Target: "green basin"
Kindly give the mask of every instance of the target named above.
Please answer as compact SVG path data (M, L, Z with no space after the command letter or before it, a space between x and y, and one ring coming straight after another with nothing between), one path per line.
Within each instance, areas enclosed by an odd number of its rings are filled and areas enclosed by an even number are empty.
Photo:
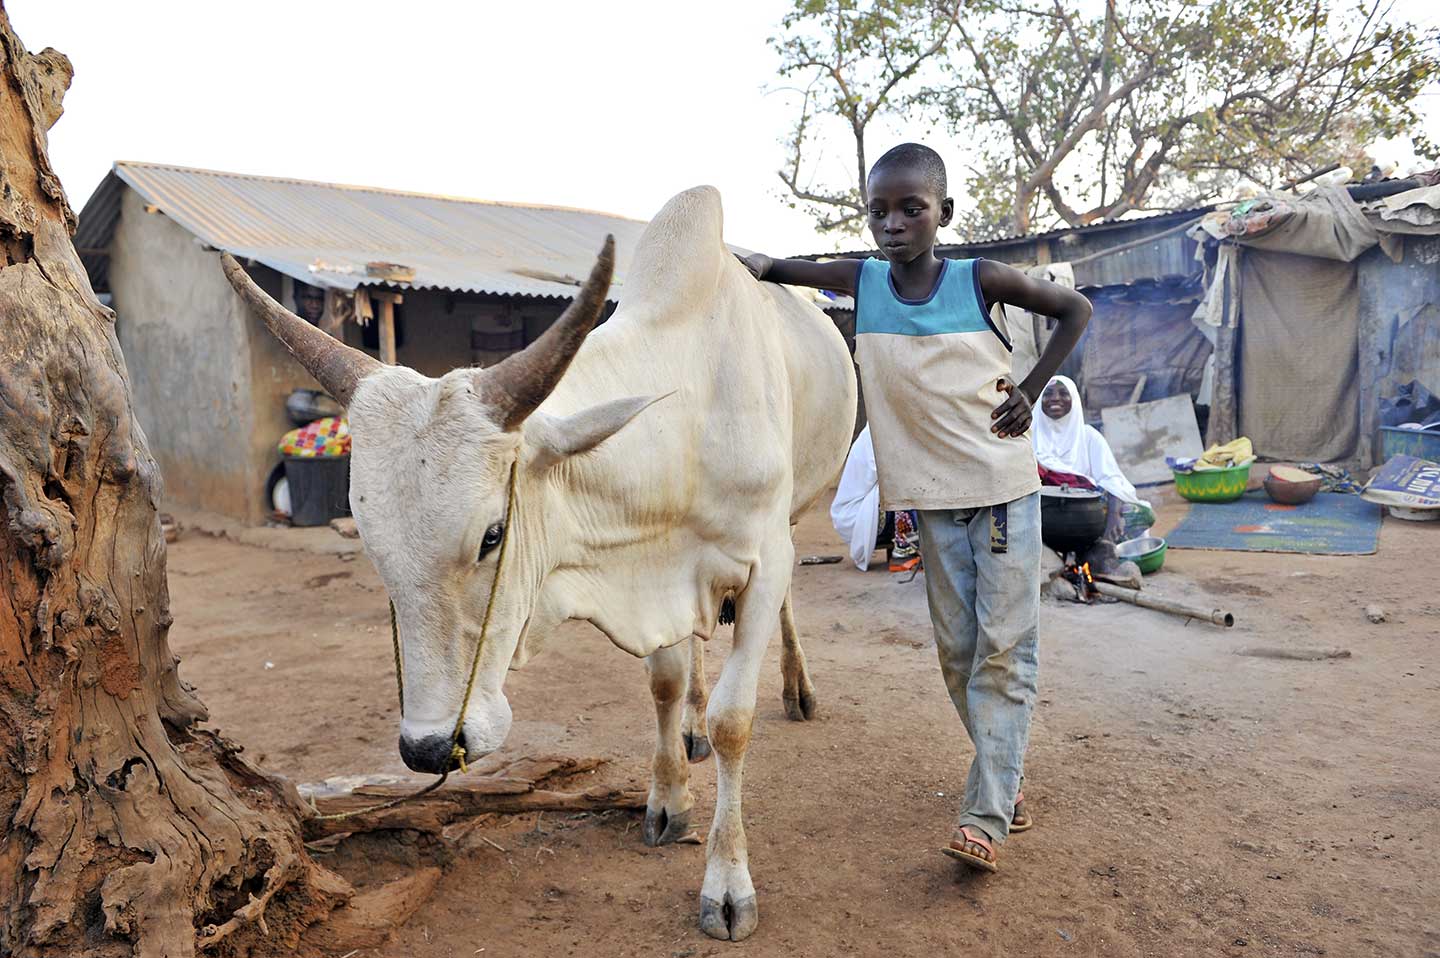
M1219 503L1235 501L1242 497L1247 490L1251 464L1219 470L1196 471L1188 473L1174 472L1176 491L1183 498L1191 502L1208 503Z
M1117 555L1121 558L1134 562L1143 574L1149 575L1157 571L1163 566L1168 546L1164 538L1154 537L1146 537L1121 543L1117 548Z

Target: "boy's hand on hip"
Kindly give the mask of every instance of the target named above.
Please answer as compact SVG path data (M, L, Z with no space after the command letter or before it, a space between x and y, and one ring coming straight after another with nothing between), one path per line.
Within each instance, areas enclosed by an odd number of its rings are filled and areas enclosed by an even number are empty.
M1018 438L1023 436L1030 427L1033 416L1033 403L1022 389L1002 377L997 383L997 388L1006 393L1006 399L992 413L992 432L1000 438Z
M747 256L736 255L737 260L758 280L764 280L766 275L769 271L773 261L769 256L759 253L753 253Z

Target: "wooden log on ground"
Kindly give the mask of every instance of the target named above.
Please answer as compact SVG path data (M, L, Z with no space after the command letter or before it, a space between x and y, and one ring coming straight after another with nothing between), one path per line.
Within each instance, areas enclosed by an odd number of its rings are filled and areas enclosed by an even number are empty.
M1228 628L1234 625L1234 615L1224 610L1205 610L1198 607L1189 606L1153 595L1149 595L1103 582L1095 581L1093 585L1094 590L1100 594L1146 608L1171 614L1213 623Z
M571 791L555 787L560 780L589 773L604 763L604 759L540 756L490 762L463 775L455 775L439 788L393 807L370 811L366 810L418 791L425 786L412 781L378 780L342 780L301 787L301 792L317 814L304 822L306 839L311 841L336 834L384 829L413 829L438 834L456 819L491 813L512 814L539 811L598 811L608 809L636 809L645 807L647 796L645 789L598 785ZM321 817L338 814L348 816L340 819Z

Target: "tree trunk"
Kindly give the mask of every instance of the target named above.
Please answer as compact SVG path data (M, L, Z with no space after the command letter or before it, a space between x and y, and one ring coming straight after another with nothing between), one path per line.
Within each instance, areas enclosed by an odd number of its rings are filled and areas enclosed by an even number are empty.
M198 726L206 710L180 678L168 642L167 554L156 511L162 482L132 410L128 379L110 311L97 302L69 237L75 220L47 156L46 131L59 116L72 71L66 57L49 49L35 56L24 51L0 5L0 657L0 811L7 829L0 845L0 954L48 956L156 956L292 954L304 929L353 894L346 882L315 865L304 851L300 823L305 811L295 791L245 763L234 745Z

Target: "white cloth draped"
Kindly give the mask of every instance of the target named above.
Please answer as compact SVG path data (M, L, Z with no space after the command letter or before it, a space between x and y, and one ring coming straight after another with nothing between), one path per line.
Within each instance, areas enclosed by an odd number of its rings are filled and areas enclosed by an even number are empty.
M1049 382L1061 384L1071 396L1071 409L1067 415L1055 421L1037 407L1031 431L1037 461L1043 468L1085 477L1098 487L1125 502L1148 507L1149 503L1139 498L1135 488L1124 476L1108 443L1100 432L1086 423L1078 388L1068 377L1056 376Z
M840 478L836 496L830 508L832 523L839 536L848 543L851 558L859 569L867 571L879 531L880 514L878 476L869 426L867 424L853 444Z

